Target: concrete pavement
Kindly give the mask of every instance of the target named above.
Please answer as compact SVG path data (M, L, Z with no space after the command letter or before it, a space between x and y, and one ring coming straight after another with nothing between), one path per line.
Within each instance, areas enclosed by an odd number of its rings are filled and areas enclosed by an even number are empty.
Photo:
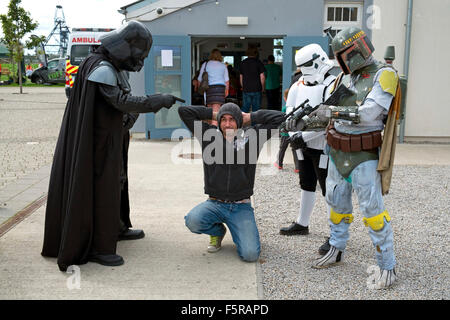
M207 198L203 193L203 173L200 159L184 160L178 154L199 154L199 149L191 149L192 145L199 147L189 139L182 142L153 142L135 138L130 145L129 158L130 197L133 227L145 229L146 237L140 240L119 242L117 252L125 258L124 266L111 268L92 263L80 266L73 274L59 272L55 259L44 258L40 255L44 225L45 203L22 222L16 225L0 238L0 299L212 299L253 299L264 298L259 281L259 263L245 263L239 259L229 233L225 237L222 250L214 254L205 252L209 236L192 234L184 225L184 215L193 207ZM409 145L398 145L396 164L450 165L450 145ZM21 184L26 189L25 179L29 180L28 190L34 190L36 199L47 191L49 166L40 169L34 180L29 177L18 179L16 186L18 194L10 199L6 210L21 210L21 194L27 195L30 203L32 192L19 192ZM260 163L269 169L273 160L269 144L262 153ZM286 163L292 163L291 154L287 153ZM273 150L277 150L277 140L273 140ZM5 206L0 211L4 213Z
M167 142L132 142L130 149L129 171L130 181L130 198L132 209L132 221L135 227L145 229L146 237L140 240L119 242L117 252L125 258L125 265L113 268L105 267L92 263L80 266L79 280L80 289L70 289L77 278L76 274L67 274L59 271L56 264L56 259L43 258L40 254L43 236L45 205L0 238L0 299L258 299L256 263L244 263L239 260L230 236L225 237L222 250L215 254L207 254L206 249L209 238L204 235L193 235L184 225L184 215L194 206L205 199L203 192L203 174L201 164L183 164L173 165L170 160L170 151L175 144Z
M110 268L91 263L76 268L73 274L59 272L55 259L43 258L40 254L42 245L44 225L45 203L52 156L65 106L65 97L62 88L51 87L47 88L25 88L25 95L16 95L17 88L0 88L0 299L220 299L253 299L264 298L260 278L260 263L245 263L239 259L229 233L225 237L222 250L214 254L206 253L208 236L192 234L184 225L184 216L193 206L206 199L203 190L203 173L198 143L187 139L181 143L146 141L139 135L135 135L130 146L129 163L131 214L134 227L145 229L146 237L138 241L118 242L118 253L125 258L125 266ZM450 165L450 145L421 144L403 144L397 146L396 165ZM262 151L259 162L261 166L260 175L277 174L277 169L273 165L278 149L278 139L273 139ZM292 155L287 151L285 163L292 164ZM186 159L180 158L178 154L184 154Z

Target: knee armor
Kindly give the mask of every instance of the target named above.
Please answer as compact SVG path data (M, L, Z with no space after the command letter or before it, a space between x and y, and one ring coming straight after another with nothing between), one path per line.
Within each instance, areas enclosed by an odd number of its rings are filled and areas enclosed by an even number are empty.
M372 230L377 231L383 229L384 225L384 220L385 218L388 223L391 219L387 211L385 209L385 211L373 217L369 218L363 218L363 221L366 227L370 226Z

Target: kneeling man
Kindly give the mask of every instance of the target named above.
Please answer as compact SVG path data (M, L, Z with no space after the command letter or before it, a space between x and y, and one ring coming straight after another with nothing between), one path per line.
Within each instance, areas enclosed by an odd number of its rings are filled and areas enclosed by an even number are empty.
M250 198L253 193L257 160L264 143L275 133L278 126L284 119L283 115L280 111L262 110L250 113L242 113L240 108L234 103L225 103L216 114L212 109L201 106L179 107L179 115L189 129L201 143L203 158L205 191L209 198L192 209L185 217L186 226L194 233L210 235L210 243L207 251L211 253L219 251L226 231L225 224L230 231L233 241L236 245L239 256L244 261L252 262L258 259L260 252L260 242L259 235ZM209 124L202 120L217 120L218 127Z

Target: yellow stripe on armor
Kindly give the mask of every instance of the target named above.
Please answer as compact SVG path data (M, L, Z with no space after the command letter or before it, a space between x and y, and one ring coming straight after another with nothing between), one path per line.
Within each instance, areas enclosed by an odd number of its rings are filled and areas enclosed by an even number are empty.
M397 88L398 80L398 76L395 71L391 70L383 70L379 78L379 82L382 89L393 96L395 96Z
M370 226L372 230L377 231L383 229L384 225L384 217L388 223L391 219L387 211L385 209L385 211L373 217L369 218L363 218L363 221L366 227Z
M350 214L342 214L335 212L331 207L330 214L330 219L333 223L337 225L338 224L344 219L344 222L349 224L352 223L354 217L353 216L350 212Z

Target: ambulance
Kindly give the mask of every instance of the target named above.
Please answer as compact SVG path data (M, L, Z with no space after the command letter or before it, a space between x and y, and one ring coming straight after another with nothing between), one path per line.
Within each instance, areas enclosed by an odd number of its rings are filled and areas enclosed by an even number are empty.
M111 28L72 28L72 31L69 37L68 50L67 49L68 55L66 62L65 77L65 88L66 96L70 97L70 91L73 86L79 66L84 59L97 47L101 44L99 38L105 33L115 30Z

